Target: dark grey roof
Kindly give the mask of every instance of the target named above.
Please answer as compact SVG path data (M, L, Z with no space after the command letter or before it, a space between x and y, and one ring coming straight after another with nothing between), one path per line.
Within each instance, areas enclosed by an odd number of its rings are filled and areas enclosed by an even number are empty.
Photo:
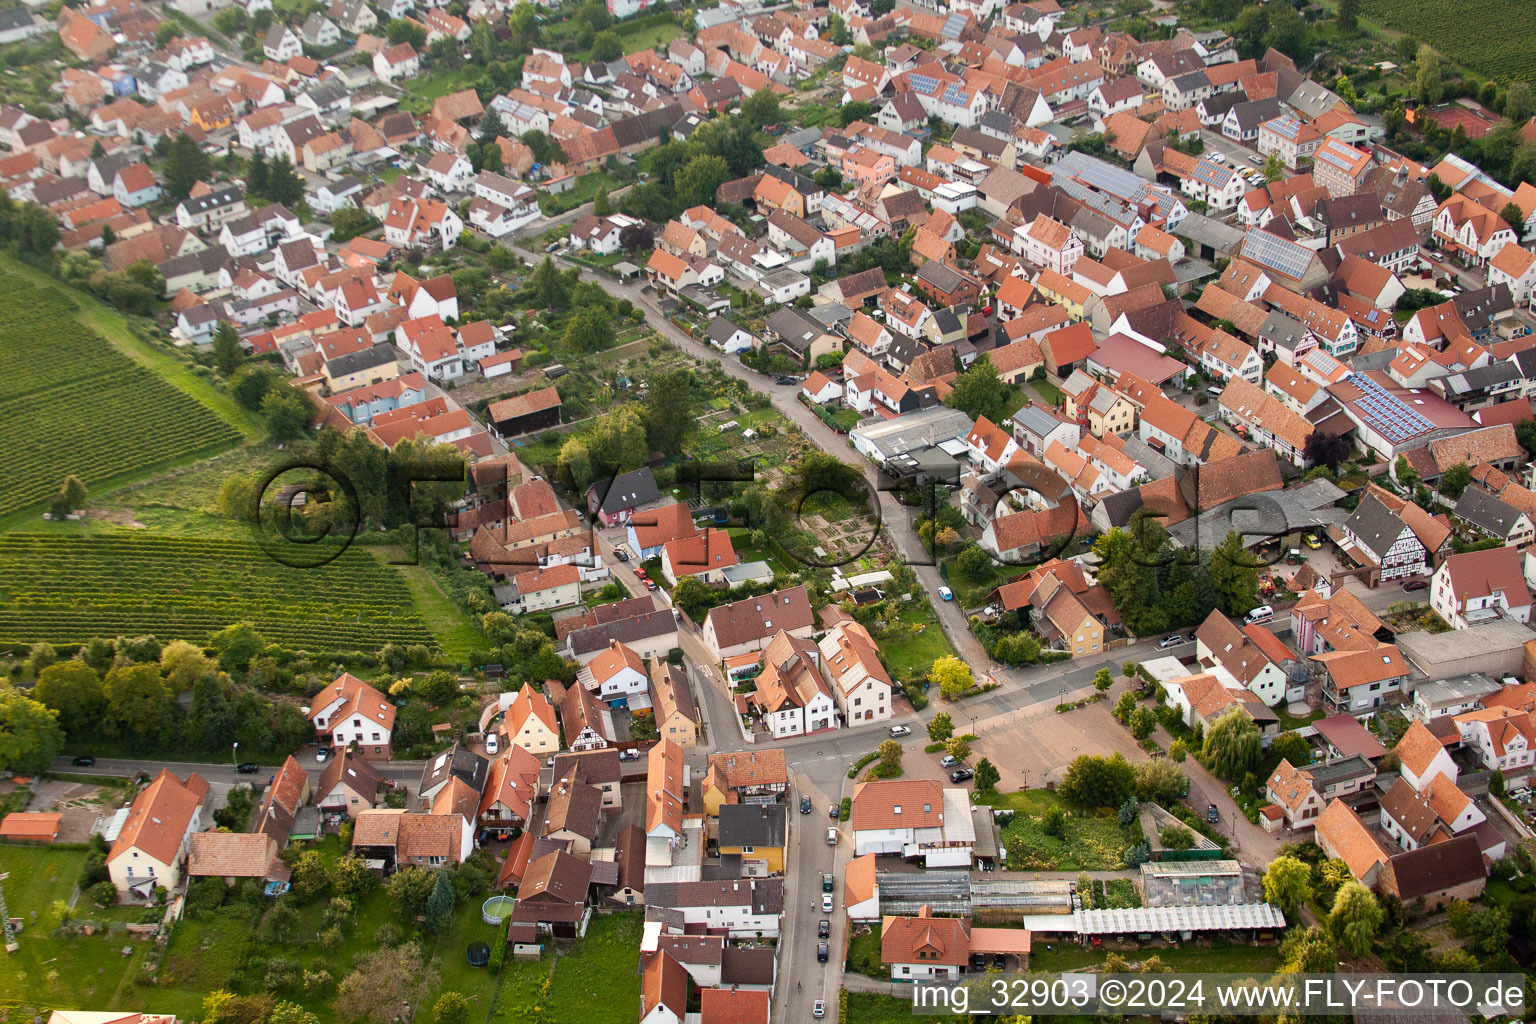
M1407 527L1396 513L1386 507L1375 495L1368 495L1359 505L1355 512L1345 524L1345 528L1358 539L1363 546L1380 561L1400 538Z
M393 346L384 342L366 349L341 355L327 362L327 368L333 377L343 376L384 365L397 360L397 355Z
M1507 540L1521 515L1520 510L1502 501L1481 487L1468 486L1452 510L1455 516L1493 537Z
M593 484L590 490L601 496L599 511L611 513L640 507L659 500L659 492L652 471L648 468L643 468Z
M722 804L719 810L719 842L720 846L765 847L774 848L784 846L787 832L787 805L776 804Z

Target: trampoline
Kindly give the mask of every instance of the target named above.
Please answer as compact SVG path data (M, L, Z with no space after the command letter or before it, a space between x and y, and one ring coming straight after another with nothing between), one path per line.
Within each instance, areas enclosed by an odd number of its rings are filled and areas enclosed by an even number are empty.
M472 967L485 967L490 959L490 946L484 942L476 942L469 945L466 950L466 960Z

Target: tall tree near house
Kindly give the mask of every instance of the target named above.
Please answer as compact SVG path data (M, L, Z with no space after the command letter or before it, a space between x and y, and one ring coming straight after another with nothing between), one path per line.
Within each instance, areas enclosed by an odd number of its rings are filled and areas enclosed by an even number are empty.
M208 177L211 171L211 159L186 132L179 132L170 143L164 167L164 175L168 191L175 197L186 199L195 183Z
M1443 73L1439 54L1429 44L1422 44L1417 52L1415 81L1417 97L1422 104L1438 105L1444 93Z
M245 354L239 338L238 331L232 322L221 320L215 328L212 344L212 350L215 364L220 374L227 379L233 375L243 363Z

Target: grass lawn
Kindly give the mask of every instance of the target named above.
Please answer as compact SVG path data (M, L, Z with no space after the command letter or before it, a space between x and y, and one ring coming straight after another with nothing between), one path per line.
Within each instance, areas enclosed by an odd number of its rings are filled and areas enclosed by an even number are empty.
M1006 793L990 792L976 794L975 803L1014 811L1022 814L1039 816L1054 808L1067 806L1054 791L1042 789L1030 789Z
M1124 867L1124 852L1133 840L1113 814L1104 817L1068 816L1066 836L1059 838L1046 833L1042 818L1027 814L1018 814L1003 831L1003 840L1009 851L1010 867L1020 870L1107 870Z
M927 602L913 601L902 606L898 622L892 623L878 639L882 657L888 670L899 679L911 679L923 677L938 658L956 653L937 622L937 615Z
M665 48L673 39L685 34L684 29L677 24L664 22L639 28L637 31L626 32L622 25L616 30L622 40L625 54L632 54L646 49L655 48L665 56Z
M1047 381L1031 381L1029 385L1045 404L1053 406L1059 406L1063 397L1059 388Z
M1193 944L1176 948L1120 951L1120 955L1134 962L1156 955L1175 971L1227 973L1267 972L1278 966L1278 950L1271 946L1254 946L1220 943L1207 946ZM1031 952L1030 967L1032 972L1055 972L1076 970L1103 963L1108 951L1083 948L1074 944L1067 944L1048 950L1041 944Z
M559 963L553 988L548 998L551 1019L557 1021L580 1021L586 1024L631 1024L639 1001L641 980L635 969L635 960L640 943L643 921L641 913L594 914L584 939Z
M0 963L0 1001L7 1005L18 1003L40 1008L67 1007L100 1010L117 1008L136 999L131 988L153 943L147 939L131 938L121 931L85 936L58 937L55 933L61 919L56 907L67 903L77 884L86 851L0 845L0 870L11 874L5 885L9 913L22 921L18 950ZM198 1002L174 1000L162 1003L166 1012L186 1014L198 1008ZM83 900L77 907L76 916L89 919L105 917Z
M541 211L545 216L554 216L571 210L592 200L599 189L605 187L613 190L622 184L606 174L599 172L586 175L578 179L573 187L568 191L555 195L545 192L540 192L539 199Z
M400 574L410 592L417 611L436 637L446 658L464 660L472 652L486 647L486 637L472 616L460 609L442 589L428 566L395 564L390 566ZM403 561L407 553L402 547L390 546L370 549L381 562Z

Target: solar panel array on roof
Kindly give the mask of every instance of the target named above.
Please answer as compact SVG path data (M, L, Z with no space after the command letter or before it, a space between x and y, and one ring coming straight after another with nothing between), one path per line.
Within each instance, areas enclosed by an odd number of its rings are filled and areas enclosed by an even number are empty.
M939 83L937 79L929 75L924 74L912 73L908 77L914 88L922 93L930 95L938 92Z
M1354 403L1363 413L1370 426L1394 444L1409 440L1433 429L1433 423L1364 374L1354 373L1344 379L1363 393Z
M953 105L962 106L969 104L970 95L964 87L957 83L951 83L946 86L943 95L943 102Z
M1255 228L1249 230L1242 247L1243 257L1269 269L1274 270L1294 280L1302 280L1315 255L1310 249L1265 231Z

